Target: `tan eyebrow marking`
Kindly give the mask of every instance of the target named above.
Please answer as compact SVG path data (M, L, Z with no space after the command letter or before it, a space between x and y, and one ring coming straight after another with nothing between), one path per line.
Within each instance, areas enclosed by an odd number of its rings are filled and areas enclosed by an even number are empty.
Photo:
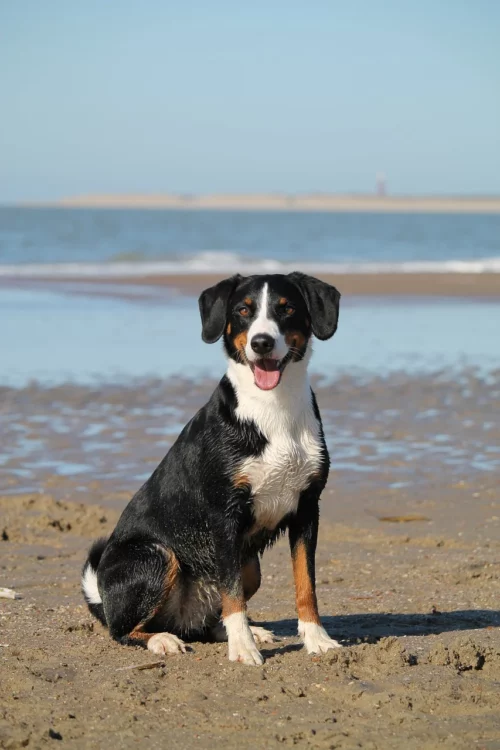
M245 298L244 299L244 303L249 306L250 305L251 305L253 301L252 298L248 297L247 297Z
M282 305L286 305L288 301L287 300L286 298L282 297L279 300L279 304Z

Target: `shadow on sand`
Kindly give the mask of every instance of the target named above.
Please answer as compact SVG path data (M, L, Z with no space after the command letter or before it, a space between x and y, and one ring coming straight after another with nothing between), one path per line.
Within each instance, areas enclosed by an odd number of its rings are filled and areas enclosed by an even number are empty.
M451 612L440 612L421 614L397 614L381 613L355 614L340 616L322 616L322 622L330 636L348 645L362 642L373 643L384 637L393 636L407 636L436 635L446 632L481 629L500 626L500 610L459 610ZM270 629L277 637L295 636L297 632L297 620L285 619L272 622L259 622L258 624Z

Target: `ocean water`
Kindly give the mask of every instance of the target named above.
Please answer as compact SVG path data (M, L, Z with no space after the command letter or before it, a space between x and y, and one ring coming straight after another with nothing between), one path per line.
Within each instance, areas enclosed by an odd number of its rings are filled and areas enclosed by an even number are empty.
M151 376L219 376L226 368L220 345L202 344L197 301L166 288L140 286L141 272L189 273L282 270L412 271L457 272L500 271L500 215L348 214L262 212L1 208L0 214L0 384L22 386L34 379L44 383L116 381ZM487 374L500 366L499 303L484 300L359 298L342 298L339 331L330 342L316 342L312 370L331 380L345 372L371 376L402 370L414 374L445 369L451 373L472 366ZM66 276L81 281L51 283L43 277ZM113 276L130 275L130 285L113 285ZM93 285L90 276L109 276L109 284ZM15 282L23 276L39 278L34 282Z
M340 271L361 272L395 271L464 272L500 271L500 215L377 214L302 212L137 210L13 208L0 206L0 276L83 276L87 275L134 276L143 273L176 273L285 271L296 269L314 272Z

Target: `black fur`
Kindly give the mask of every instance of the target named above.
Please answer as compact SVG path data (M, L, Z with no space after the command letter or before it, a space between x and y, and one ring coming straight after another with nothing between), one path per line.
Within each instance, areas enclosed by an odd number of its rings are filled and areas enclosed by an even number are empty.
M326 340L332 337L336 331L338 323L339 312L340 294L336 288L316 278L297 272L289 274L289 279L299 288L305 300L311 318L313 334L320 340Z
M199 307L202 320L202 339L207 343L215 343L222 335L225 326L228 301L242 277L238 274L228 279L223 280L216 285L204 291L199 298Z

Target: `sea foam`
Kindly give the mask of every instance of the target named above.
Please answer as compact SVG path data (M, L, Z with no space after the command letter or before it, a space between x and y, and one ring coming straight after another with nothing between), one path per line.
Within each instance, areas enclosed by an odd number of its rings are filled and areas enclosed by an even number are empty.
M0 264L0 277L9 278L52 278L133 278L164 275L229 274L237 271L244 274L267 273L288 273L294 270L299 270L313 274L413 274L418 273L441 274L461 274L500 273L500 257L465 260L454 259L435 261L377 262L312 262L303 261L285 262L269 259L250 259L234 253L222 252L202 252L180 261L178 253L176 260L109 262L98 263L80 262L71 263L17 264Z

